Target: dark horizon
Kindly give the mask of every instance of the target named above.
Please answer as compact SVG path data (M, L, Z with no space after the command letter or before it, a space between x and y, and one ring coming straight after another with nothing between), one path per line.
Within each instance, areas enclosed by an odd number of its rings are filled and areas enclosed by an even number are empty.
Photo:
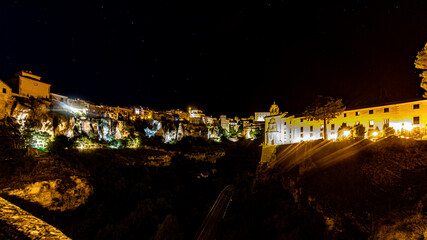
M144 2L125 1L117 2L100 0L88 3L83 1L66 5L60 2L48 1L39 4L20 1L1 3L0 27L4 29L0 43L0 79L8 79L13 73L23 69L30 70L52 85L52 92L114 106L142 106L157 110L197 108L214 117L221 115L247 117L258 111L267 111L274 100L283 112L300 113L318 95L326 95L342 99L347 108L352 108L422 97L423 90L419 86L421 80L414 66L415 57L427 41L427 3L421 0L412 2L382 1L374 3L367 1L346 1L335 5L322 3L313 4L283 1L265 1L258 3L243 1L222 1L208 2L188 1L177 3L166 1Z

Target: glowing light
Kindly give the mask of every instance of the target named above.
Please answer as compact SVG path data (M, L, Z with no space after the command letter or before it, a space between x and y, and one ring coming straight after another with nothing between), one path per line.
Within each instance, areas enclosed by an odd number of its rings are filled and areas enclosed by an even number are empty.
M343 130L343 135L346 137L350 136L351 132L350 130Z
M373 131L375 132L372 132L372 136L375 137L377 137L379 133L377 131Z

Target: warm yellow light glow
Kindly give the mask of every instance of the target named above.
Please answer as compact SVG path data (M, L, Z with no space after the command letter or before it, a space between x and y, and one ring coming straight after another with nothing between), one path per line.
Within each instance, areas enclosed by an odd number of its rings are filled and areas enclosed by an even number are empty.
M375 132L372 132L372 136L376 137L376 135L377 137L379 133L377 131L373 131Z
M343 130L343 134L346 138L347 137L351 134L351 131L349 130Z

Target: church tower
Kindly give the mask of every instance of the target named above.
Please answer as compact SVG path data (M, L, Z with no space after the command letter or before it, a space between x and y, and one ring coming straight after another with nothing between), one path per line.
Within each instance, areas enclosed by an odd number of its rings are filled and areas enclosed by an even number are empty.
M279 108L277 104L276 106L275 100L272 106L271 104L270 111L270 116L279 114Z

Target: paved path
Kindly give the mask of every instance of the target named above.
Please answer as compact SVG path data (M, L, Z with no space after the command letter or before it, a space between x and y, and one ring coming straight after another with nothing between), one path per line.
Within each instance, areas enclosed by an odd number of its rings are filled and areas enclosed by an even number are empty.
M67 236L57 229L38 218L37 218L13 204L0 197L0 237L6 237L6 239L47 239L51 240L58 239L64 239L70 240Z
M222 191L219 195L217 199L204 221L202 225L199 229L194 239L195 240L214 240L216 237L216 233L221 224L223 217L224 219L229 204L232 199L232 196L234 192L234 185L227 185Z

